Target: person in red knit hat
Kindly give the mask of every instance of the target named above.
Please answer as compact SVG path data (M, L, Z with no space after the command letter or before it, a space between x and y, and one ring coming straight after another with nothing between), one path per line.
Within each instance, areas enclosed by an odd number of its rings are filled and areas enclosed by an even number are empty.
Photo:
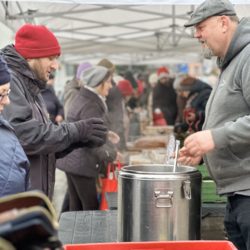
M169 71L168 68L164 67L160 67L157 71L158 81L156 85L153 90L153 117L154 115L156 120L160 119L160 122L155 122L155 125L163 125L164 123L162 119L163 117L165 120L165 125L166 124L170 125L174 125L177 116L177 112L176 93L173 87L173 83L174 79L170 77Z
M51 199L53 194L55 175L55 166L56 158L64 156L76 148L86 146L100 146L105 143L107 134L107 129L101 118L92 118L69 123L53 124L49 119L45 104L41 95L40 91L45 88L50 75L57 70L59 65L58 58L61 53L61 49L57 39L51 31L47 27L40 25L24 24L17 32L15 36L15 44L8 45L0 51L4 57L11 72L11 78L10 85L11 91L9 97L12 103L7 106L3 113L4 117L8 120L14 129L27 155L30 162L30 174L31 188L41 190Z
M44 26L40 25L35 26L31 24L26 24L21 27L17 32L15 36L15 47L16 51L26 59L41 58L53 56L58 57L61 53L61 49L57 39L56 38L53 33Z
M158 80L163 78L166 77L164 78L169 78L169 69L164 66L160 67L157 71Z

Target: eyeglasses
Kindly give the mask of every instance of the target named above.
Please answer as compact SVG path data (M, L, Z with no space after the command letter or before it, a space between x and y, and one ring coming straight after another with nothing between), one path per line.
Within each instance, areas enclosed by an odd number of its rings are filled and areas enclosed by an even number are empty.
M2 94L0 94L0 102L5 98L3 97L9 96L9 95L11 91L11 89L10 89L6 92L8 93Z

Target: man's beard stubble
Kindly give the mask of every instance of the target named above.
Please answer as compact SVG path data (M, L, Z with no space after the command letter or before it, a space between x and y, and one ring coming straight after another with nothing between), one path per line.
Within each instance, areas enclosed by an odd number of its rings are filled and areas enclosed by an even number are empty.
M36 76L37 81L37 85L39 88L40 89L45 89L47 84L47 79L44 77L43 70L39 62L39 58L37 62L33 67L33 71Z
M208 47L206 46L202 48L202 53L204 58L207 59L211 59L214 55L213 51Z

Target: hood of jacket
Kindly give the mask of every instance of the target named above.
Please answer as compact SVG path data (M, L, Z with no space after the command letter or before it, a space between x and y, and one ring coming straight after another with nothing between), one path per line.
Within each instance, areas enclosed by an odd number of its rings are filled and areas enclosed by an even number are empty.
M208 90L212 90L212 87L206 83L198 79L197 79L193 85L190 90L189 96L193 95L195 93L200 93L201 91Z
M227 66L235 56L241 52L250 42L250 18L242 18L236 30L228 49L228 51L225 56L225 58L218 58L217 60L217 64L219 68L223 69L227 67Z
M40 89L44 89L46 86L46 82L43 81L38 79L36 75L30 68L27 62L15 49L13 45L8 45L2 49L0 53L4 58L8 66L11 71L17 72L22 75L30 79L33 83L36 86Z

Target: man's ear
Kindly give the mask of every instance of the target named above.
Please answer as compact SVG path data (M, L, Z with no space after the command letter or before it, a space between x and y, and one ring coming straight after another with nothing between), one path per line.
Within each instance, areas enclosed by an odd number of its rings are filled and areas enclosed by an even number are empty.
M227 16L220 16L222 31L224 33L228 31L229 27L230 18Z

